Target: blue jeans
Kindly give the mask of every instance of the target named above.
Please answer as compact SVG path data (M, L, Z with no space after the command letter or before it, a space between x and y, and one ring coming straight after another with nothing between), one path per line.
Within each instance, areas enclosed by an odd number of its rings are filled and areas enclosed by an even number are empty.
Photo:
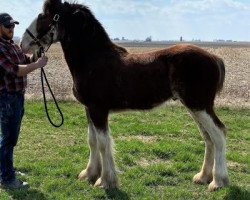
M0 148L0 170L2 181L10 181L15 179L15 171L13 165L13 154L14 148L17 143L20 130L21 123L24 112L24 94L20 92L9 93L5 91L0 93Z

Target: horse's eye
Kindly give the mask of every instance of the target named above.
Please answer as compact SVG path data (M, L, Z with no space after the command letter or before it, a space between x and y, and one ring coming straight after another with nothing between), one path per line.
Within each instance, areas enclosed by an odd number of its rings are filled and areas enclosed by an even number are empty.
M31 41L30 44L30 46L32 46L36 44L34 41Z

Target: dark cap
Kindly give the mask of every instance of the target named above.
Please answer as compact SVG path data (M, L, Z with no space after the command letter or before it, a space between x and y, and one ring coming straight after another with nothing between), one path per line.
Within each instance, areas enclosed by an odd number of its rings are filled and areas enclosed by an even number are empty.
M19 24L19 22L14 20L13 19L8 13L0 13L0 24L6 25L15 24Z

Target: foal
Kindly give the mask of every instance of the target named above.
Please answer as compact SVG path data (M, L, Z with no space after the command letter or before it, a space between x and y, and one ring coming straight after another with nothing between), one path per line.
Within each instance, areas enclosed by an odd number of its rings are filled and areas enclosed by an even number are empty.
M49 47L51 43L60 42L70 71L73 79L73 92L78 101L85 105L88 122L88 128L90 155L88 165L79 175L79 179L86 179L105 189L118 187L118 180L113 157L112 140L109 134L108 119L109 112L131 109L149 109L161 104L169 99L179 99L188 110L198 125L205 141L205 155L203 164L200 172L194 176L193 181L199 184L209 183L209 191L228 185L228 176L225 158L226 140L226 134L225 127L215 114L213 107L216 94L222 89L225 75L225 69L223 61L218 57L192 45L177 45L157 51L140 54L130 54L123 48L112 43L103 27L86 6L77 4L62 3L61 0L45 0L43 11L31 24L28 31L24 33L21 43L22 49L26 52L31 51L36 54L39 46L37 41L45 48ZM29 32L33 33L34 37L30 36Z

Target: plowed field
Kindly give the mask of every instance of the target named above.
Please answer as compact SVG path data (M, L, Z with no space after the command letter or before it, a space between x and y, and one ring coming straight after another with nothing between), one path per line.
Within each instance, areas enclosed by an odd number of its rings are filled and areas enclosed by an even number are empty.
M226 68L226 76L225 81L224 88L220 95L216 99L216 104L225 106L246 107L250 107L250 46L244 45L232 45L234 46L226 45L210 45L201 46L201 47L219 56L224 60ZM72 79L66 63L64 57L60 44L53 44L46 56L50 57L49 58L49 62L45 69L48 79L55 94L56 98L66 100L70 99L74 99L72 92ZM40 70L37 70L29 75L28 80L28 86L26 94L27 98L31 98L40 99L42 96L41 89ZM125 45L121 44L126 47L129 52L142 52L154 50L158 49L163 48L163 45L148 45L144 46L136 45Z

